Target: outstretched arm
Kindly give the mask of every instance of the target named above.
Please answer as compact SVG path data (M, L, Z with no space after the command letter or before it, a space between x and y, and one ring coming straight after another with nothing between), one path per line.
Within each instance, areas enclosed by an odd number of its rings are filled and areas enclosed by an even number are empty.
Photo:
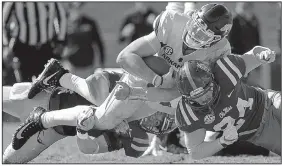
M163 88L149 87L145 88L141 87L131 87L125 83L123 82L116 82L121 86L116 90L115 95L116 99L119 100L127 100L125 99L134 100L141 100L155 102L169 102L178 97L181 96L181 95L177 89L175 88Z
M242 55L242 59L244 60L246 66L246 70L245 75L246 75L253 70L263 64L265 64L270 63L275 61L275 52L273 51L268 48L260 46L255 46L254 48Z

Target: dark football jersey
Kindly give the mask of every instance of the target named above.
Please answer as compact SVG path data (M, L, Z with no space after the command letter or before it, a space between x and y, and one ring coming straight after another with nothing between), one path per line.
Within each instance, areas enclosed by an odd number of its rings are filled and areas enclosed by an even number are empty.
M180 100L176 112L176 122L180 129L189 133L201 128L204 128L209 131L223 131L227 126L232 125L236 126L239 134L239 139L245 140L251 137L255 132L259 126L264 110L264 93L259 89L245 84L240 80L245 73L245 64L243 60L240 56L234 55L228 55L227 57L221 58L216 62L213 68L213 72L215 80L220 87L220 97L217 104L213 109L214 115L212 112L206 113L208 112L194 110L186 103L184 98Z

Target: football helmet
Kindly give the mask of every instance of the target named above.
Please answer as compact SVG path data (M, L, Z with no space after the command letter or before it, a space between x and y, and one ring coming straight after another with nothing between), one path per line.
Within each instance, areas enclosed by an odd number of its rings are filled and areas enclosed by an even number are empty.
M185 29L184 27L183 39L184 43L189 47L196 49L199 49L209 47L219 41L224 37L227 36L232 27L233 21L232 15L230 11L224 6L220 4L208 4L203 6L200 10L196 10L190 13L189 14L191 18L186 24Z
M139 121L139 126L147 132L150 133L158 135L171 133L170 132L177 128L177 126L175 123L175 119L174 115L172 115L158 111L158 112L155 113L147 117L143 118L140 120Z
M203 108L209 108L208 110L212 109L216 104L216 102L219 97L220 92L220 88L216 82L215 81L213 75L209 66L200 61L196 60L191 60L186 62L185 62L182 68L177 72L176 77L176 84L179 91L182 95L184 99L192 108L197 109L206 110ZM197 102L198 98L202 98L202 103ZM212 92L208 94L213 94L209 97L204 97L207 96L209 91L213 91Z

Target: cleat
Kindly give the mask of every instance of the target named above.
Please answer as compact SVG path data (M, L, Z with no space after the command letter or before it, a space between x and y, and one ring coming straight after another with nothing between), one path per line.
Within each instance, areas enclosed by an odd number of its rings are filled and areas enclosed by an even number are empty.
M40 107L36 107L30 114L29 116L24 123L19 126L12 138L12 145L13 149L17 150L21 148L28 140L31 137L38 132L45 130L45 129L42 124L41 119L42 114L46 112L46 111L44 108ZM39 139L38 141L40 141Z
M63 68L58 60L51 58L45 66L45 68L32 85L31 89L29 91L28 95L28 99L31 99L43 90L54 89L52 88L58 87L60 86L59 81L60 78L66 73L69 71Z

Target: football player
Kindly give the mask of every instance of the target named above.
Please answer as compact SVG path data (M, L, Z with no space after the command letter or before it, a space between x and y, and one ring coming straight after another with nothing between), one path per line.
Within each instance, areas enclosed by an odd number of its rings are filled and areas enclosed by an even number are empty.
M27 99L27 95L32 83L18 83L11 87L3 86L3 110L8 113L17 117L23 120L27 117L30 111L34 108L33 115L38 117L38 115L47 110L53 110L53 112L47 112L59 116L65 116L66 114L71 115L68 122L63 122L64 126L59 124L55 127L49 128L32 136L29 140L24 140L25 132L16 132L13 139L18 139L18 141L13 141L4 152L3 163L25 163L35 158L44 150L57 141L66 137L78 135L77 142L80 150L84 153L91 154L107 152L124 148L126 155L133 157L140 157L148 147L149 142L147 132L155 134L164 134L176 128L174 121L174 116L156 111L145 105L140 109L145 109L144 111L140 111L128 119L128 125L125 121L112 130L103 131L91 130L86 133L81 133L79 129L76 131L76 123L72 123L71 117L81 117L85 113L92 112L92 110L81 113L84 109L86 110L93 107L79 106L76 105L94 105L77 94L66 90L62 88L55 89L51 94L44 92L39 93L35 98L31 100ZM106 96L113 88L115 83L121 76L119 73L103 71L92 75L88 79L92 84L95 91L103 95L97 97L98 100L105 100ZM47 128L42 122L39 126ZM20 127L19 130L26 130ZM128 134L130 129L130 137ZM146 112L145 116L143 112Z
M176 120L179 127L185 134L186 146L193 159L199 159L210 156L227 146L238 140L243 140L248 141L256 145L261 146L281 156L281 92L270 90L265 90L247 85L239 79L246 74L245 64L240 56L230 55L226 57L219 59L211 70L205 64L195 61L189 62L181 68L177 76L178 89L182 95L182 99L179 102L176 112ZM222 136L214 141L206 142L204 140L206 131L218 132L222 132Z
M176 112L176 122L179 127L184 133L186 146L193 159L200 159L206 157L211 156L225 147L233 143L239 139L244 140L265 148L281 156L281 114L281 92L270 90L265 90L247 85L240 80L246 73L246 64L242 57L235 55L228 55L227 57L221 58L216 62L212 69L207 65L199 61L192 61L186 62L176 75L176 80L178 89L182 96L178 104ZM207 142L205 139L207 131L217 132L221 132L222 136L215 140Z
M209 93L205 95L199 97L199 103L202 100L209 100L213 99L216 101L210 101L211 103L216 102L223 100L230 100L226 97L231 97L233 87L241 87L241 82L237 84L240 78L249 73L251 71L246 66L258 66L262 64L274 62L275 58L274 54L270 50L266 50L254 55L252 50L246 53L253 56L246 56L238 57L240 56L229 55L226 57L219 60L213 65L215 70L215 79L217 87L222 87L220 94L224 93L226 91L230 92L226 96L219 98L215 98L218 96L213 96ZM151 87L141 93L141 88L131 87L126 84L122 83L122 87L116 93L116 98L121 100L125 100L130 96L135 99L139 96L142 96L141 100L145 100L156 101L160 100L164 101L164 97L165 93L158 88ZM189 63L185 63L184 67L182 67L178 73L185 74L187 75L187 78L180 77L179 74L176 80L178 86L177 90L183 95L185 93L182 89L193 87L194 89L198 86L192 83L194 79L199 82L205 84L205 78L198 78L196 75L202 70L208 70L208 66L207 68L206 65L199 65L199 67L194 69L190 69L195 73L192 73L188 70L190 66ZM261 98L261 94L258 98L250 99L241 97L241 99L238 99L238 106L241 111L247 107L248 102L252 103L252 100ZM184 115L184 123L185 121L189 124L194 121L198 121L198 117L194 116L194 112L188 118ZM254 91L258 93L257 91L253 90L248 86L243 84L248 90L240 92L249 93L254 96ZM231 108L236 109L237 107L232 106L230 107L226 107L221 115L222 116L228 113ZM187 104L184 106L180 105L183 102L183 98L178 106L177 113L179 116L181 108L185 108L186 110ZM197 94L197 91L202 92L207 92L203 90L209 91L208 87L204 87L204 90L200 88L192 92ZM206 117L206 121L214 117L209 115ZM203 112L199 110L206 108L198 106L200 107L196 109L200 112ZM192 109L188 109L188 111L180 113L190 113ZM192 82L191 84L185 83L187 79ZM140 91L136 94L134 93L138 91L131 89L139 89ZM276 100L278 100L279 94L276 94ZM239 120L236 124L243 122L243 120ZM194 125L190 125L193 127L197 127L197 123ZM247 134L241 133L241 135L247 135L249 131L245 133ZM250 59L251 57L255 58L252 62ZM224 101L222 104L227 103L231 102ZM229 119L225 119L222 123L223 123ZM234 100L239 97L235 96ZM218 90L218 88L214 88L214 90ZM255 128L252 132L256 132ZM200 104L205 104L205 101ZM251 121L249 119L247 124ZM272 91L268 94L271 95ZM222 60L225 63L221 63ZM253 63L251 65L247 63ZM188 119L192 118L192 121ZM214 94L219 94L217 93L214 92ZM256 110L257 108L252 107ZM237 140L233 140L234 142Z

